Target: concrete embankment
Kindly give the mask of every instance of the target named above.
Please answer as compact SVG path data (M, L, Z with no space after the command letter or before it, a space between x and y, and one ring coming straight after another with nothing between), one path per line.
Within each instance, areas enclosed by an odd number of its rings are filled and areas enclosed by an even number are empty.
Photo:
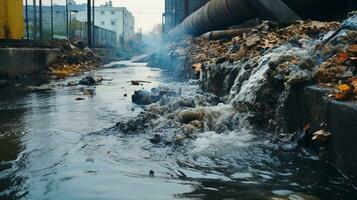
M282 116L283 122L284 130L291 133L301 129L302 124L309 124L311 130L316 130L320 129L321 124L326 123L331 134L329 140L326 145L328 151L325 158L321 159L325 159L350 176L356 184L357 180L357 171L355 170L357 167L357 147L355 144L357 140L356 131L357 133L357 103L354 101L337 101L330 98L328 96L332 91L328 88L323 88L316 86L308 86L306 87L295 87L288 96L284 105L283 118ZM317 143L312 143L314 148L318 150L325 147L316 142Z
M356 120L357 114L357 72L356 67L357 47L356 14L342 23L334 22L302 21L283 28L272 22L266 22L256 27L250 32L236 37L230 40L208 40L200 38L187 38L168 46L166 50L150 56L149 60L156 66L161 64L163 68L182 74L186 77L199 79L201 88L205 91L212 93L219 97L221 101L234 107L235 111L246 116L252 125L283 138L292 138L287 141L296 143L293 147L307 146L316 150L322 160L331 163L343 172L355 183L357 182L356 165L357 152L355 147L357 124Z
M35 73L45 69L48 65L56 61L58 53L59 53L60 49L52 48L30 48L26 47L22 48L6 48L2 47L4 48L0 48L0 75L5 76L11 76L26 75Z

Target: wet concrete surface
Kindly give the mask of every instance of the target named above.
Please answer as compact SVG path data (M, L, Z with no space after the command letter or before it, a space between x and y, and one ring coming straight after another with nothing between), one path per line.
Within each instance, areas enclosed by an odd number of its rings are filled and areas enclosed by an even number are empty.
M0 199L156 199L270 199L274 197L296 199L355 199L357 193L345 179L333 168L321 168L321 164L316 157L305 151L294 154L279 151L268 145L268 138L261 136L257 137L251 133L240 133L232 132L227 134L203 133L199 138L177 147L167 146L156 146L151 143L148 136L140 132L133 135L125 135L114 129L106 129L114 126L119 121L138 115L142 108L133 104L130 97L137 89L150 89L171 80L159 70L139 64L124 63L113 64L93 73L104 77L102 84L91 86L77 86L69 87L61 86L72 80L78 81L81 77L74 77L69 80L57 82L49 89L44 86L31 91L17 93L7 97L6 93L1 93L0 108ZM130 80L143 80L152 82L137 86L131 85ZM77 102L78 96L85 99ZM149 171L154 171L154 177Z

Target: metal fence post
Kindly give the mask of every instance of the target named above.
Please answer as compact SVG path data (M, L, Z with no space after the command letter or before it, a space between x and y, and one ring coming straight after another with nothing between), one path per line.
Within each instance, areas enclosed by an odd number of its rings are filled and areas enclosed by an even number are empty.
M29 27L28 12L28 0L26 0L25 3L25 10L26 14L25 12L26 21L25 19L26 27L26 37L28 41L29 39Z
M87 3L87 33L88 47L91 48L92 46L92 37L91 37L92 35L91 30L92 26L91 19L91 0L88 0Z
M93 40L92 39L93 43L93 46L97 45L95 43L95 0L93 0L92 11L92 19L93 27L92 32L93 32L92 36Z
M43 40L43 28L42 24L43 26L42 17L42 0L39 0L39 36L40 40Z
M53 41L54 37L54 33L53 18L53 0L51 0L51 38Z
M34 22L33 33L34 38L32 39L36 40L37 38L37 16L36 11L37 13L36 4L36 0L33 0L33 10L34 20L33 24Z
M66 19L66 28L67 40L69 40L69 29L68 25L69 27L68 18L68 0L66 0L65 4L66 2L66 13L65 11Z

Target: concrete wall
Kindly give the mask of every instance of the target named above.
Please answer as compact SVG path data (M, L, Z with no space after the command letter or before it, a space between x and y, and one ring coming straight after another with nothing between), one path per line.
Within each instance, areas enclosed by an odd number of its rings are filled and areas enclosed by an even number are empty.
M57 52L58 54L59 49L34 48L0 48L0 75L6 76L10 76L27 75L35 73L47 67L47 65L55 61L57 57Z
M311 86L307 87L299 86L294 88L289 95L284 108L283 119L284 128L286 132L293 132L297 130L301 130L304 124L310 124L311 129L313 132L319 130L321 123L327 123L328 129L332 134L328 146L327 160L343 172L356 184L357 182L357 130L357 103L353 101L349 102L342 102L333 100L327 96L332 93L331 89L323 88L316 86ZM318 144L315 144L316 151L320 148Z

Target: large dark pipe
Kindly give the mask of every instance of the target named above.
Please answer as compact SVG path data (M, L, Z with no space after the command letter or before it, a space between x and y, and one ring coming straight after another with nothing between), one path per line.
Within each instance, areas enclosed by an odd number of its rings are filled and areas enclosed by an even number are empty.
M341 18L346 12L349 0L311 0L307 1L301 0L211 0L204 6L199 9L188 17L168 33L172 39L186 34L194 36L198 36L209 31L220 30L227 28L227 27L237 25L252 19L257 18L275 21L290 22L300 19L310 19L325 20Z

